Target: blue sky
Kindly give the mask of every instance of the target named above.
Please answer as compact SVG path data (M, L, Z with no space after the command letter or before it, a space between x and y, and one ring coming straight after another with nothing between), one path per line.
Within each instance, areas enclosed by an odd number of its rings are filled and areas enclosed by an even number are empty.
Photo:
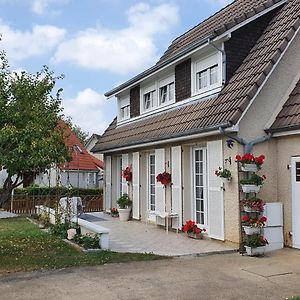
M48 65L57 75L64 74L66 78L58 82L57 88L61 87L65 90L62 95L65 115L72 117L74 123L90 133L102 133L116 114L116 104L114 100L106 100L103 94L117 85L129 79L134 75L153 65L166 49L173 39L199 23L232 1L228 0L173 0L168 1L158 0L140 1L132 0L0 0L0 33L2 33L1 49L6 50L12 71L24 70L33 73L41 69L42 65Z

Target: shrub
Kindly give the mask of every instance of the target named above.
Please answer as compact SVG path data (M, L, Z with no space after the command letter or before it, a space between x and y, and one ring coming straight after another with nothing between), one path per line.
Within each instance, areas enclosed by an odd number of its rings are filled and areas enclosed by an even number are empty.
M268 243L267 239L263 238L265 237L261 235L250 235L249 237L248 235L245 244L245 246L252 247L250 248L255 248L267 245Z
M76 234L74 238L74 242L86 249L96 249L100 248L99 242L100 240L100 235L98 234L86 234L84 235Z
M117 201L117 205L118 203L119 208L124 209L130 207L132 204L132 202L129 197L127 193L123 194Z

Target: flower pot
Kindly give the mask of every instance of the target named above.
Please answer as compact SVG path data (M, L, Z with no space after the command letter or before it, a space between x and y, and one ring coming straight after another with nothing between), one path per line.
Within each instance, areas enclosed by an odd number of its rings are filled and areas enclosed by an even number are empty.
M245 172L257 172L258 170L258 168L256 164L244 164L241 166L241 170Z
M252 193L250 192L258 193L260 190L261 186L254 185L250 184L245 184L241 185L241 186L244 193Z
M187 233L187 234L189 238L198 239L203 239L203 235L200 233L201 234L191 233Z
M254 248L247 246L245 246L246 252L249 256L260 256L264 255L266 246L262 246Z
M243 226L244 232L245 230L246 235L250 235L259 234L260 232L260 228L247 226Z
M230 178L220 177L220 178L224 184L227 184L231 182L231 176Z
M123 221L128 221L130 216L131 208L120 209L120 208L118 209L119 215L119 220L125 222Z
M260 211L256 209L250 208L252 207L244 206L243 208L245 212L247 212L251 213L251 212L255 213L259 213Z

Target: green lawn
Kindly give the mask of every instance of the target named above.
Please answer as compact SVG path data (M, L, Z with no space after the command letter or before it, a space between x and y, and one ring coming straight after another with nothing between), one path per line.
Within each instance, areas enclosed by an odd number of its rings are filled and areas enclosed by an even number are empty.
M106 251L91 252L93 253L83 253L56 237L47 233L41 231L36 225L32 223L26 218L22 217L18 218L0 219L0 273L35 270L40 269L54 269L67 267L93 265L99 265L107 263L162 259L163 257L150 254L121 253Z

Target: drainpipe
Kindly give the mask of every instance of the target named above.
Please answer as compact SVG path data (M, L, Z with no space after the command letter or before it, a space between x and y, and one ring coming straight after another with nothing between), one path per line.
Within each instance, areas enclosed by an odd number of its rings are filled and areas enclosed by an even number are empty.
M226 133L223 127L219 127L219 129L220 133L236 141L240 144L244 146L244 152L247 153L251 153L253 149L254 145L262 143L271 139L273 135L273 133L270 133L266 136L260 137L253 140L249 142L247 142L243 139L238 137L231 136L230 134Z

